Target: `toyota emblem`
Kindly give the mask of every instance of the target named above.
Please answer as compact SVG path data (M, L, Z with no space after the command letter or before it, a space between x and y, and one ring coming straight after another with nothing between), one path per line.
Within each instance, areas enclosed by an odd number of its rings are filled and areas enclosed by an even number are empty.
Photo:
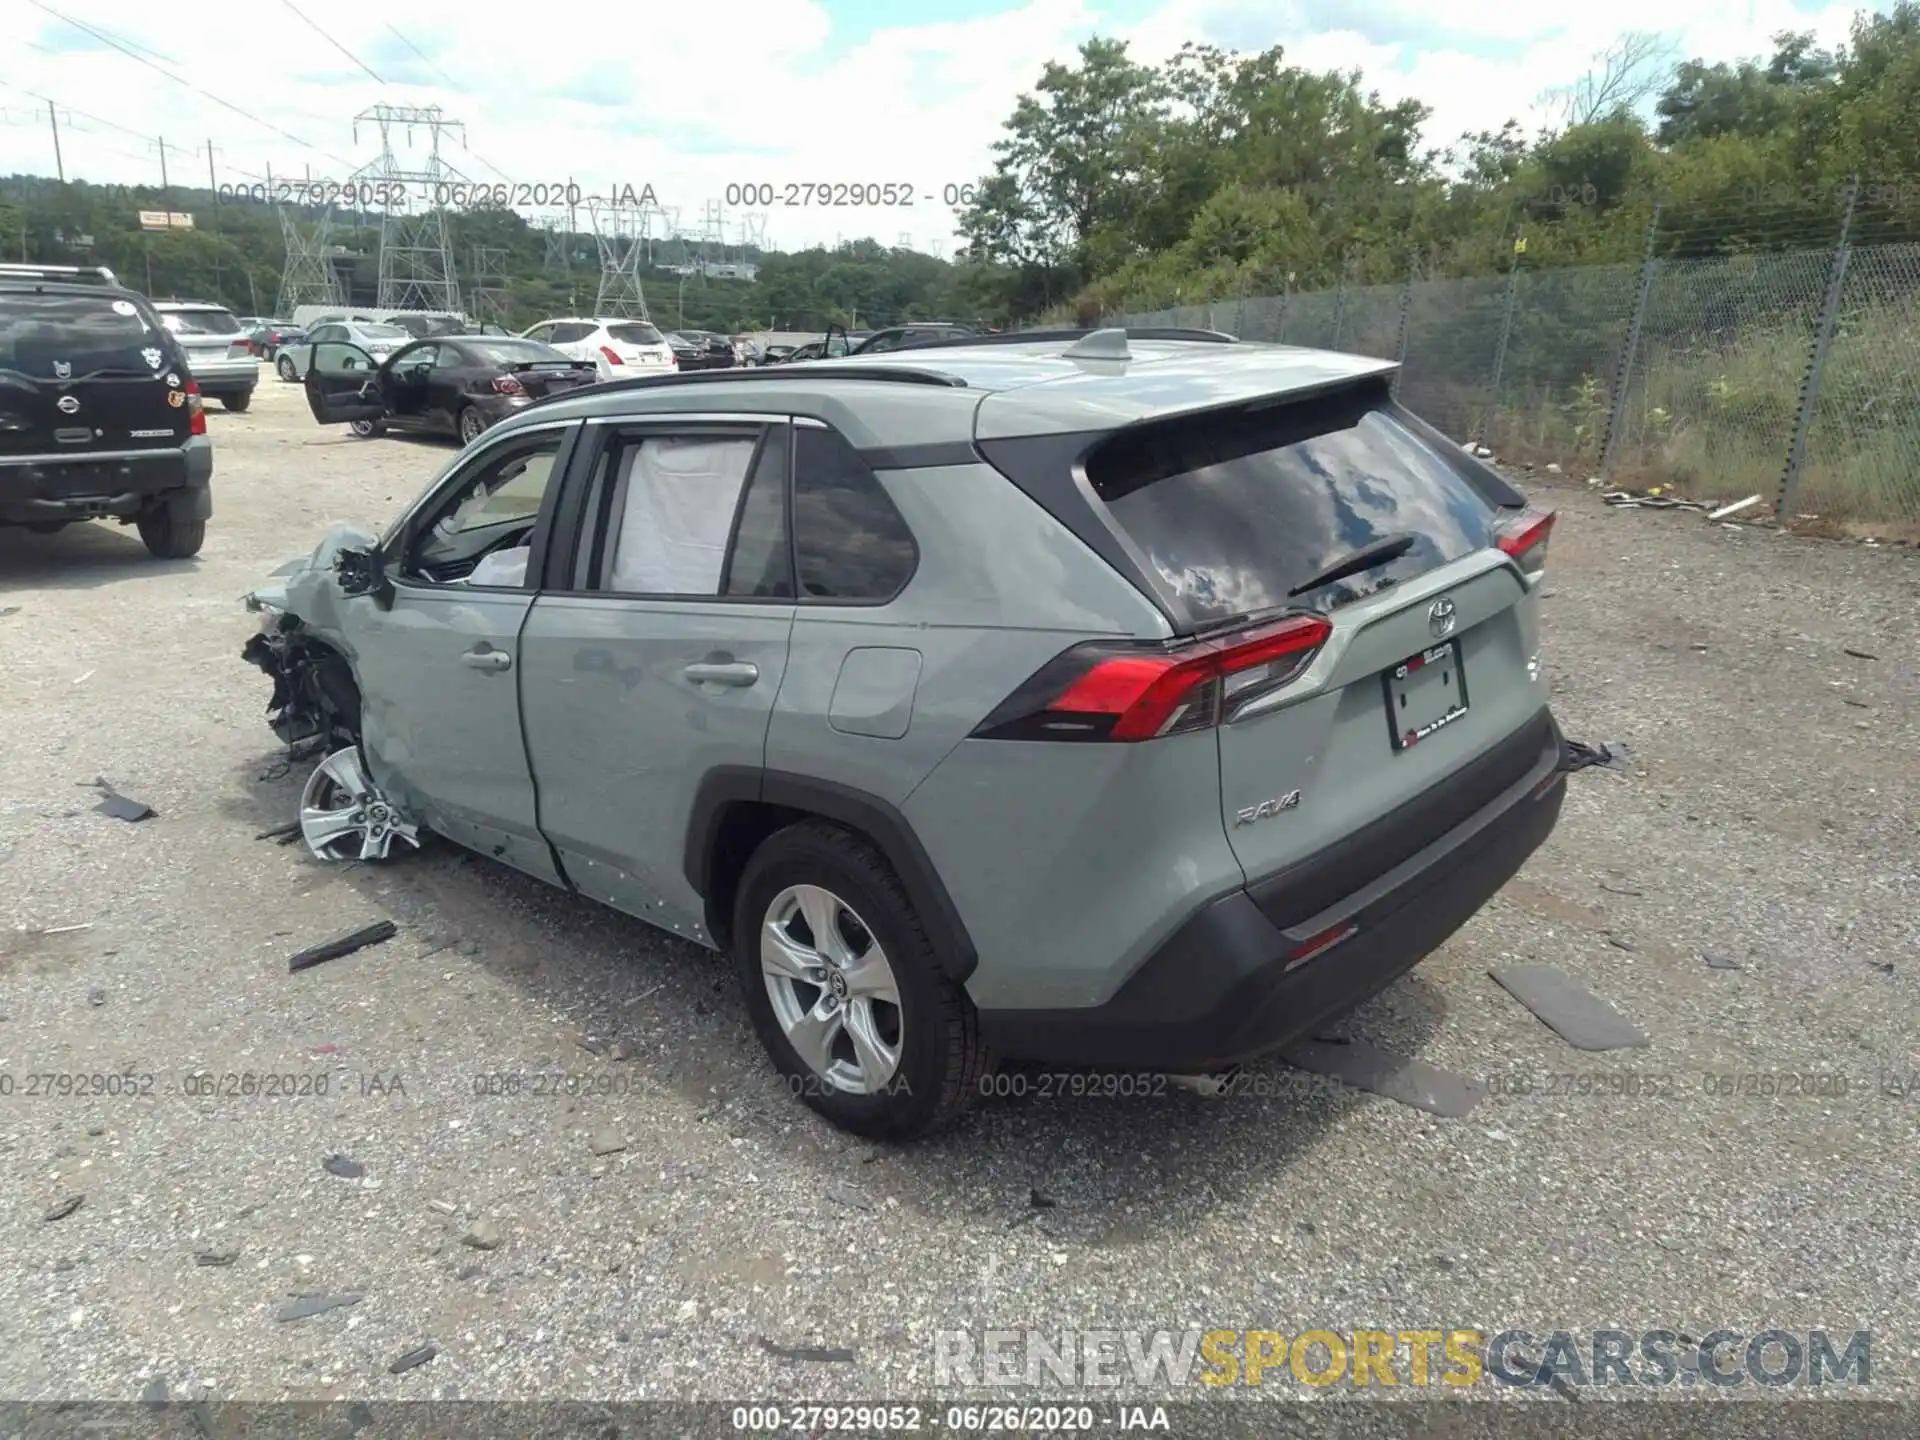
M1455 604L1449 597L1443 597L1433 602L1428 611L1429 630L1435 638L1444 638L1453 632L1456 622Z
M62 395L56 403L58 408L62 413L70 415L76 413L80 407L80 402L74 397L70 395Z

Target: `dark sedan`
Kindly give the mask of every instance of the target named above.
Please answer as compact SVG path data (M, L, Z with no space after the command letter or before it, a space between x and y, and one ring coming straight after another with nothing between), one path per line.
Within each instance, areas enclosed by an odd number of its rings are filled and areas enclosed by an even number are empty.
M462 336L419 341L405 346L380 364L359 347L345 342L325 342L315 345L304 385L310 407L320 424L348 424L355 435L376 436L389 427L453 434L466 444L494 423L541 396L594 384L599 377L593 361L576 361L548 345L515 337Z
M305 343L306 335L305 330L291 321L276 319L259 320L249 328L248 339L255 354L269 361L273 361L283 346Z
M709 332L693 330L682 330L669 333L666 338L674 353L679 371L730 368L737 364L733 343L725 336Z

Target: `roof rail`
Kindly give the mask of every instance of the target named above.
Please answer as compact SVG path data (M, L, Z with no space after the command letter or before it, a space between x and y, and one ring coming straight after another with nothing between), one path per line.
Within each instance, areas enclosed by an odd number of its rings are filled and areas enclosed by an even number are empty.
M1040 330L910 341L894 347L888 353L910 350L1059 342L1075 343L1099 332L1091 328ZM1210 330L1158 327L1107 327L1107 332L1120 331L1129 339L1229 344L1240 343L1236 337L1228 333Z
M117 287L120 283L112 270L104 266L74 266L0 262L0 278L29 278L50 281L87 281Z
M967 388L964 379L939 372L902 367L849 365L836 360L813 369L808 362L771 367L735 367L606 381L589 387L567 390L539 397L515 413L567 399L576 399L589 395L770 380L782 381L802 377L860 381L874 381L951 388Z

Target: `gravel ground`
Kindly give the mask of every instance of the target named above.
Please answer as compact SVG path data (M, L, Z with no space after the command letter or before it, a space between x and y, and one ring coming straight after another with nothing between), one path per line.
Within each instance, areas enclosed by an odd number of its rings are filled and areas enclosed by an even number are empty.
M288 819L299 790L264 723L266 680L237 657L254 624L237 598L338 520L384 522L451 456L432 441L357 441L313 425L297 392L267 380L246 416L214 412L216 514L196 562L154 563L129 530L90 524L50 538L0 531L0 715L0 1089L0 1395L131 1400L153 1385L217 1399L933 1396L934 1331L943 1327L1338 1328L1874 1330L1873 1393L1913 1393L1919 1100L1886 1077L1916 1074L1919 567L1911 555L1704 525L1696 516L1605 510L1587 490L1563 489L1544 608L1559 711L1569 735L1630 745L1630 770L1576 774L1557 834L1498 899L1422 967L1347 1022L1344 1033L1496 1085L1465 1119L1445 1119L1272 1065L1260 1096L997 1100L935 1142L880 1150L829 1130L791 1099L757 1050L719 959L450 848L385 867L326 867L255 835ZM1590 1055L1567 1047L1487 977L1509 961L1561 967L1648 1031L1649 1047ZM189 1095L200 1071L326 1077L326 1095ZM385 916L401 927L391 943L292 976L293 951ZM476 1098L476 1075L568 1071L593 1094ZM32 1074L152 1076L148 1095L30 1094ZM1822 1094L1707 1094L1715 1075L1830 1077ZM158 809L137 826L94 813L96 775ZM280 1323L276 1308L301 1294L361 1295L359 1304ZM391 1376L390 1361L431 1342L433 1361ZM770 1345L852 1352L796 1361Z

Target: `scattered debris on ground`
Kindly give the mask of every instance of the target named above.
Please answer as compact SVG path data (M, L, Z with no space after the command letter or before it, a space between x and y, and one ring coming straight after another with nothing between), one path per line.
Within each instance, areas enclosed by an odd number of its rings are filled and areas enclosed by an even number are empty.
M288 964L289 972L294 973L349 954L370 946L383 943L397 934L397 927L392 920L383 920L355 932L300 952L290 958Z
M1625 772L1631 752L1620 742L1603 742L1596 746L1568 739L1565 743L1566 754L1562 767L1568 774L1596 766L1618 772Z
M1288 1065L1444 1118L1461 1118L1470 1112L1488 1092L1487 1082L1441 1069L1421 1060L1400 1056L1356 1039L1316 1039L1293 1044L1280 1052L1279 1058Z
M300 837L302 830L300 822L294 821L282 826L255 834L255 841L271 839L283 844L287 844Z
M799 1362L824 1363L854 1363L858 1357L853 1349L836 1347L786 1346L778 1344L764 1337L756 1337L759 1347L768 1354L784 1360Z
M53 1222L70 1216L82 1207L85 1197L80 1194L71 1194L62 1199L43 1214L43 1222Z
M358 1179L366 1177L366 1169L364 1165L342 1154L335 1153L323 1158L322 1167L327 1173L344 1179Z
M875 1208L873 1201L857 1188L838 1180L828 1183L824 1193L826 1198L831 1202L848 1208L871 1213Z
M1611 1006L1556 969L1539 965L1511 965L1491 968L1488 975L1569 1044L1580 1050L1597 1051L1646 1046L1650 1038Z
M594 1130L589 1139L590 1151L596 1156L603 1156L623 1152L627 1147L627 1141L617 1128L612 1126L601 1126Z
M275 1319L282 1323L297 1321L337 1309L359 1305L363 1297L357 1293L336 1295L314 1295L297 1297L283 1305L276 1311Z
M1867 661L1877 661L1879 656L1856 649L1843 647L1842 653L1849 657Z
M408 1351L394 1360L388 1367L388 1374L401 1374L432 1361L437 1355L437 1348L430 1343Z
M96 777L89 787L99 790L103 797L95 808L97 812L130 823L136 823L155 816L157 812L148 804L120 793L105 777Z
M504 1239L496 1223L489 1219L483 1217L475 1220L461 1239L462 1244L471 1248L484 1251L492 1251L498 1249Z
M202 1267L224 1268L232 1265L238 1258L240 1253L239 1249L221 1250L210 1250L198 1251L195 1256L195 1264Z

